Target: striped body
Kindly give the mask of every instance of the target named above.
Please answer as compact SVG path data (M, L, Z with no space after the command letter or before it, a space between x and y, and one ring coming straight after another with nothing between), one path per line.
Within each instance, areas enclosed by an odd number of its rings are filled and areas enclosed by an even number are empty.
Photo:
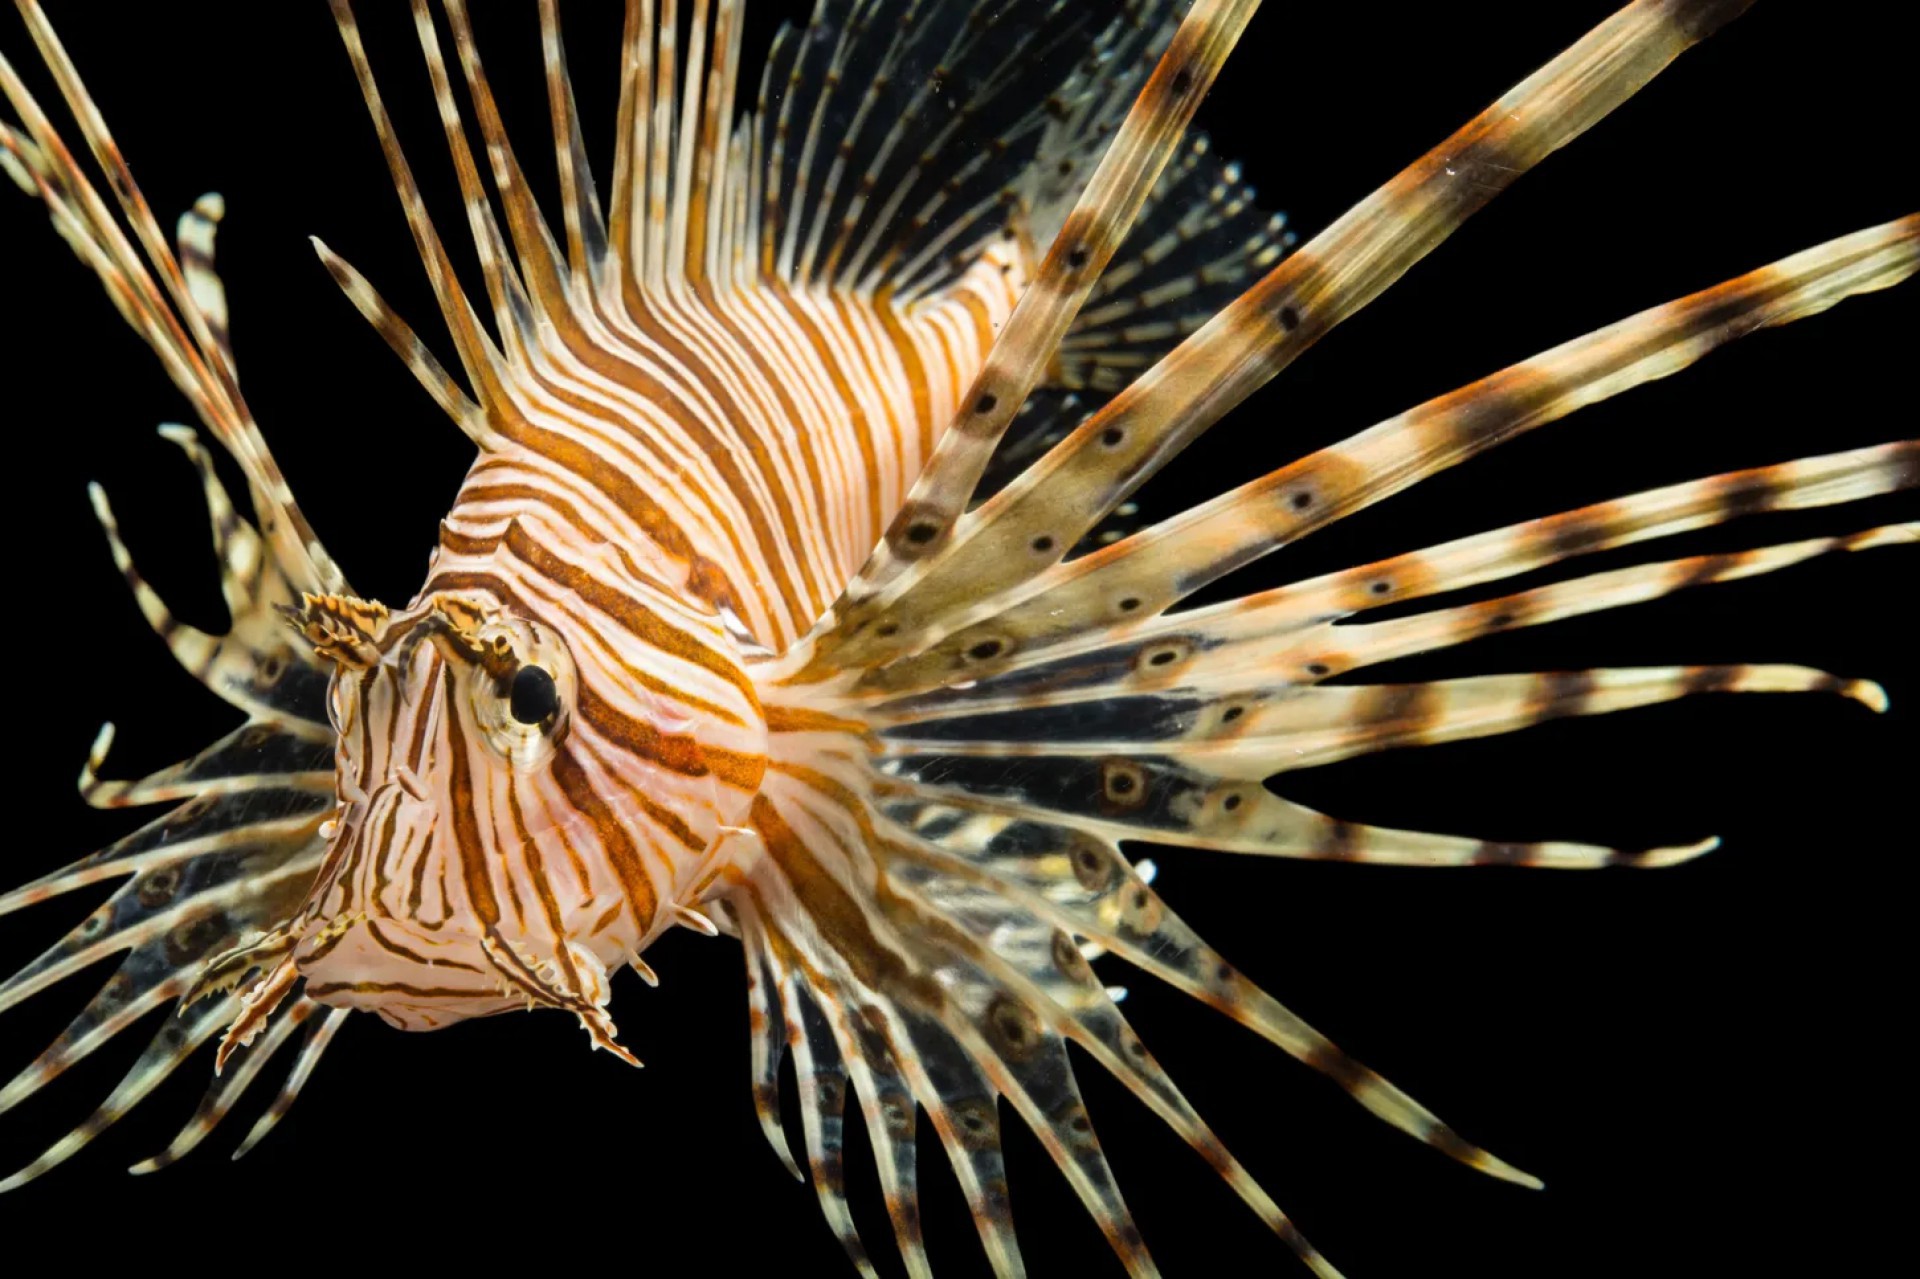
M545 342L487 424L501 443L477 460L445 521L425 586L404 614L377 622L379 659L364 667L347 654L331 695L340 745L334 839L292 957L310 998L422 1030L523 1005L525 974L501 977L488 949L509 949L540 981L603 1005L607 973L639 954L722 876L750 872L761 848L749 818L767 766L767 724L748 664L792 642L874 542L1017 296L1023 273L1012 243L1003 241L946 289L908 306L825 290L784 293L706 287L678 309L646 299L599 331ZM518 659L566 669L570 715L529 755L504 743L493 678L418 633L451 613L549 637L538 660L513 636Z
M812 626L871 548L926 458L1026 281L1018 247L1002 242L944 290L906 303L840 290L689 286L607 302L598 323L573 325L542 344L486 424L504 443L478 460L449 513L427 593L444 587L443 579L496 574L510 587L531 567L495 546L509 522L541 526L535 540L554 549L607 545L592 573L602 584L635 581L704 615L730 614L743 643L782 650ZM570 319L596 311L581 299L564 314Z
M1316 811L1267 785L1288 770L1708 692L1828 692L1882 710L1879 686L1793 665L1714 665L1503 674L1414 683L1326 681L1478 638L1920 536L1913 523L1605 570L1451 607L1434 598L1750 514L1827 506L1920 485L1920 442L1905 440L1652 489L1197 608L1187 598L1265 554L1595 401L1680 370L1725 342L1903 281L1920 267L1920 213L1842 237L1544 351L1146 528L1129 527L1129 498L1185 446L1416 264L1505 186L1579 136L1745 5L1737 0L1635 0L1300 247L1189 127L1257 0L820 0L810 24L779 36L757 81L741 67L741 0L628 0L610 188L603 200L581 139L555 0L538 2L561 223L548 225L507 136L462 0L410 6L484 292L470 297L409 164L348 0L330 3L459 368L451 372L357 270L315 241L326 270L477 450L415 599L396 609L358 598L299 511L239 391L213 252L218 197L196 203L169 246L35 0L17 0L117 199L125 230L9 65L0 78L24 125L0 131L0 163L50 214L246 476L257 526L238 514L192 431L168 428L201 474L233 626L217 637L180 624L135 570L102 494L94 498L120 571L175 656L249 720L196 757L138 782L104 780L105 729L81 780L103 807L189 800L111 847L0 899L0 914L111 877L128 881L90 919L0 988L0 1009L122 950L123 969L36 1064L0 1091L5 1110L155 1007L181 1010L95 1117L0 1186L15 1187L69 1156L211 1039L218 1079L157 1168L200 1142L280 1047L305 1030L295 1068L243 1151L282 1115L350 1010L416 1030L528 1006L559 1009L626 1061L607 1008L613 977L672 926L737 937L746 959L755 1107L769 1141L798 1176L778 1097L784 1059L798 1074L804 1157L827 1221L861 1272L874 1273L844 1197L843 1111L861 1105L896 1241L909 1274L931 1273L915 1188L921 1115L948 1156L997 1275L1020 1275L999 1132L1004 1111L1031 1126L1131 1275L1155 1273L1081 1099L1070 1043L1152 1109L1322 1279L1338 1274L1220 1141L1133 1031L1092 962L1109 953L1214 1007L1321 1073L1387 1124L1498 1180L1539 1187L1281 1006L1183 923L1125 849L1143 842L1266 856L1422 866L1664 867L1701 855L1715 840L1625 850L1565 839L1522 843L1375 826Z

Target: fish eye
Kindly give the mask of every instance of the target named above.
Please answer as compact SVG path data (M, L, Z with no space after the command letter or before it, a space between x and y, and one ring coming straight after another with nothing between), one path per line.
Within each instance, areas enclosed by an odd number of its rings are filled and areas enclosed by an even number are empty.
M491 749L517 769L532 769L547 761L567 733L570 708L577 689L575 666L563 640L528 620L498 611L462 635L449 660L464 666L465 691L458 708L481 733ZM442 603L439 608L458 607Z
M560 708L559 691L552 675L542 667L535 665L524 665L514 674L510 687L509 708L512 717L521 724L538 725L548 721L557 714Z

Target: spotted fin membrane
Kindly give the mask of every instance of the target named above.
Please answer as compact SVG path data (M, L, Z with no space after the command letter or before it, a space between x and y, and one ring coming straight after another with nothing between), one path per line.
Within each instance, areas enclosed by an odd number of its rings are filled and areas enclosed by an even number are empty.
M1228 303L1147 362L1049 366L1041 352L1103 352L1138 300L1103 309L1099 293L1129 268L1118 246L1135 210L1102 195L1155 190L1179 169L1146 137L1207 84L1252 6L1200 2L1185 17L880 547L807 640L768 664L774 758L756 818L769 860L730 901L753 977L757 1102L770 1138L781 1146L772 1082L784 1046L799 1067L808 1159L829 1222L862 1272L871 1269L840 1194L838 1131L850 1083L864 1108L896 1237L910 1274L928 1273L911 1176L914 1098L949 1154L996 1274L1019 1274L999 1134L1011 1115L1031 1128L1131 1275L1157 1273L1082 1106L1066 1046L1077 1046L1179 1134L1315 1274L1338 1273L1217 1139L1130 1027L1086 957L1107 952L1215 1008L1330 1078L1377 1117L1475 1169L1524 1186L1538 1185L1312 1029L1213 950L1159 897L1122 849L1132 841L1272 856L1420 866L1665 867L1701 855L1715 840L1627 850L1566 841L1518 843L1363 825L1286 800L1263 784L1280 772L1396 747L1457 740L1708 692L1829 691L1883 709L1878 686L1790 665L1630 668L1471 677L1414 684L1328 682L1403 656L1781 568L1822 554L1913 543L1915 524L1599 572L1486 600L1372 621L1368 614L1741 517L1866 498L1920 483L1920 441L1899 442L1667 486L1200 608L1176 608L1189 595L1282 546L1578 408L1683 368L1726 341L1904 280L1920 261L1920 216L1861 231L1555 347L1184 512L1116 538L1089 537L1180 449L1397 278L1510 181L1590 126L1741 5L1630 5L1315 237L1274 250Z

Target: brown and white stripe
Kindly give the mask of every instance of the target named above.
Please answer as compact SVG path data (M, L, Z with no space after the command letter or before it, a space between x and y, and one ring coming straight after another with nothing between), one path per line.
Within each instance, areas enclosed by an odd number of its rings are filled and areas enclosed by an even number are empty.
M670 927L737 934L747 955L755 1110L789 1168L777 1083L789 1051L800 1079L803 1152L827 1223L862 1273L874 1273L844 1196L847 1090L862 1106L896 1240L911 1275L931 1273L914 1182L921 1111L949 1157L996 1274L1020 1274L1000 1137L1001 1100L1035 1132L1131 1275L1155 1272L1081 1099L1066 1045L1075 1044L1158 1114L1323 1279L1338 1275L1223 1145L1130 1028L1088 958L1109 950L1242 1022L1423 1143L1495 1177L1538 1186L1333 1045L1202 943L1119 850L1133 839L1262 855L1420 866L1656 867L1701 855L1714 840L1626 851L1567 839L1520 843L1363 825L1283 799L1263 786L1278 771L1714 691L1826 691L1881 709L1879 686L1797 666L1733 664L1506 674L1397 685L1325 682L1402 656L1852 551L1914 542L1914 524L1622 568L1377 622L1363 614L1747 514L1834 504L1920 484L1912 440L1642 492L1183 613L1180 600L1262 554L1584 405L1678 370L1723 342L1904 280L1920 262L1920 219L1863 230L1559 346L1078 559L1071 549L1179 449L1397 279L1507 184L1594 124L1744 5L1740 0L1635 0L1296 252L1187 125L1257 6L1254 0L1131 3L820 0L806 29L782 34L741 118L743 0L627 0L611 195L599 200L576 113L556 0L538 0L548 124L562 191L557 235L528 189L462 0L410 4L485 296L470 300L409 166L348 0L329 0L458 363L445 366L358 271L318 244L333 279L478 449L416 598L398 609L357 599L305 524L239 394L213 249L219 197L202 198L169 246L35 0L20 6L132 233L122 227L9 65L0 78L25 127L0 127L0 167L38 199L248 478L260 530L237 514L191 433L167 427L201 475L233 628L219 637L182 625L136 570L102 494L94 497L117 567L176 658L249 717L245 727L184 763L134 782L103 778L111 726L88 757L80 787L99 806L186 801L112 847L0 898L0 914L112 877L128 881L84 923L0 987L0 1010L111 954L128 957L59 1041L0 1092L5 1110L156 1008L182 998L181 1014L92 1118L6 1181L9 1190L72 1155L216 1035L221 1078L149 1172L192 1150L303 1027L293 1073L242 1149L283 1116L350 1008L417 1030L523 1006L559 1007L625 1059L606 1011L611 975ZM1073 389L1092 412L1024 441L1051 450L970 509L1037 393ZM1078 55L1046 84L1029 72L1065 48Z

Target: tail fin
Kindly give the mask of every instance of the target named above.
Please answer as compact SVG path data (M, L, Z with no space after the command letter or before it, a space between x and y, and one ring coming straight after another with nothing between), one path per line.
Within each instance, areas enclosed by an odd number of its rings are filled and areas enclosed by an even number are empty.
M135 782L100 777L114 731L104 726L80 775L81 794L99 808L172 804L168 812L98 852L0 897L1 915L107 880L126 881L95 912L0 987L0 1012L108 956L123 955L113 975L45 1052L0 1089L0 1112L19 1104L155 1010L179 1002L178 1016L170 1016L112 1093L82 1125L0 1183L0 1191L16 1188L69 1157L139 1102L236 1014L238 995L193 987L206 961L271 930L300 905L325 845L318 829L333 805L333 733L326 715L326 678L276 615L305 591L345 590L345 581L302 519L238 391L223 289L213 269L214 232L224 210L219 196L205 196L179 221L177 251L169 245L38 4L19 5L140 247L136 249L12 67L0 58L0 83L26 127L0 126L0 168L45 204L59 233L99 279L122 316L141 335L247 478L259 529L237 513L194 432L180 425L160 428L197 468L211 521L230 627L224 635L209 634L180 622L139 575L98 486L91 494L117 566L147 621L185 668L248 717L245 724L189 759ZM285 1088L242 1146L248 1149L276 1123L344 1016L303 999L288 1006L234 1070L212 1084L198 1112L166 1150L133 1170L161 1167L203 1140L296 1029L308 1032Z
M773 738L768 779L752 818L766 855L725 897L746 947L754 1015L756 1103L779 1148L774 1079L786 1048L800 1070L808 1158L829 1221L863 1271L870 1271L841 1196L839 1127L850 1083L866 1113L896 1234L911 1273L926 1273L911 1175L917 1101L952 1161L997 1274L1021 1274L1000 1154L1000 1101L1032 1128L1132 1274L1155 1273L1086 1115L1064 1047L1076 1043L1180 1134L1318 1275L1336 1273L1213 1135L1132 1031L1087 960L1107 951L1226 1013L1334 1080L1377 1116L1472 1167L1525 1186L1539 1181L1476 1146L1291 1014L1185 926L1120 849L1131 842L1410 865L1667 866L1704 853L1712 839L1628 851L1572 842L1521 844L1364 826L1286 801L1263 784L1276 773L1371 751L1514 730L1555 716L1607 712L1703 691L1830 691L1880 710L1878 686L1794 666L1722 666L1505 675L1406 686L1322 682L1405 654L1794 564L1820 553L1914 542L1915 525L1602 572L1473 604L1353 626L1363 612L1756 512L1824 505L1920 485L1920 442L1910 441L1676 484L1205 608L1170 613L1179 600L1249 559L1576 408L1684 367L1722 342L1903 280L1920 264L1920 217L1862 231L1574 341L1417 409L1162 524L1070 559L1069 549L1181 446L1399 275L1512 178L1593 123L1741 5L1634 3L1298 251L978 506L969 506L1015 411L1073 344L1068 330L1099 273L1128 225L1137 210L1096 198L1070 216L890 536L815 633L760 673ZM1196 2L1101 169L1141 165L1126 139L1173 110L1164 92L1233 6Z

